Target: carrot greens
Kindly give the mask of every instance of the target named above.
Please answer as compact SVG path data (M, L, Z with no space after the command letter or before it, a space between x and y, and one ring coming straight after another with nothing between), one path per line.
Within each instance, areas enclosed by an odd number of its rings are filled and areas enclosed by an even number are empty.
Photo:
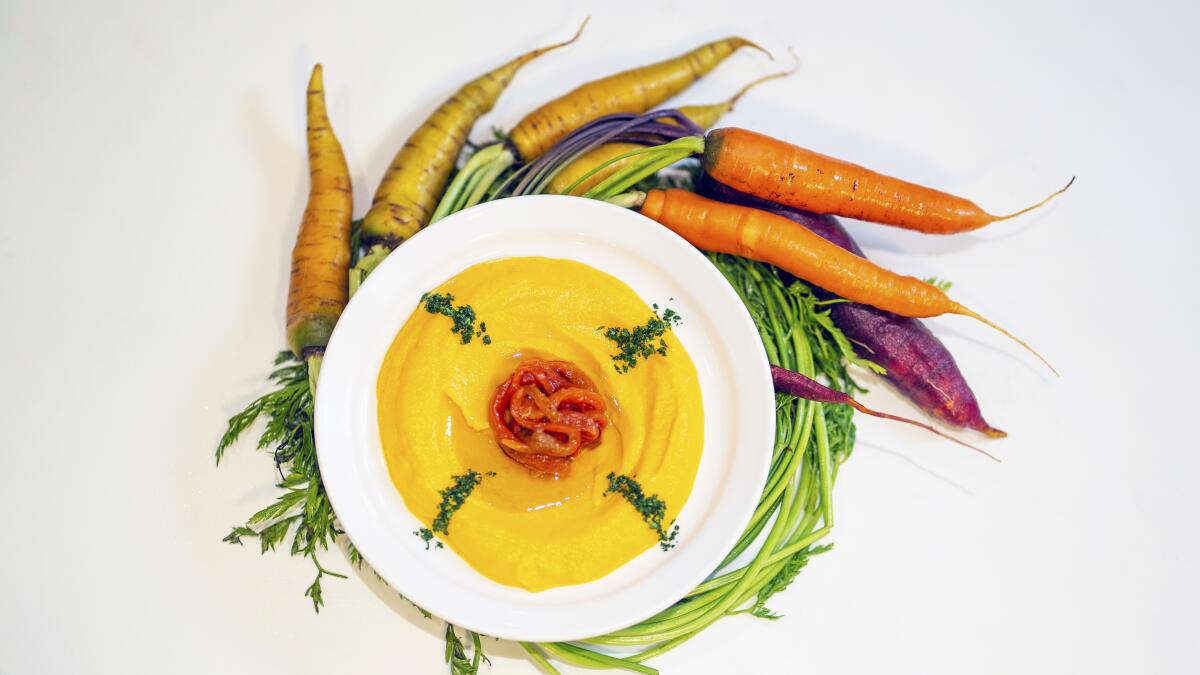
M447 623L445 633L445 661L449 665L452 675L475 675L478 671L480 665L485 662L491 666L491 662L484 653L480 635L472 631L467 631L472 643L472 656L468 659L465 646L457 634L454 625Z
M951 281L945 280L935 276L923 278L924 282L936 287L944 292L950 290L953 285Z
M321 564L318 554L329 549L342 533L320 478L313 434L313 402L308 363L285 351L278 355L275 362L277 369L269 376L278 388L257 398L244 410L231 418L215 454L219 463L225 451L259 418L265 418L266 424L259 437L258 448L272 450L275 465L281 479L276 485L281 491L272 503L251 515L244 524L233 527L223 541L243 546L243 538L258 538L262 554L273 551L291 535L290 553L311 559L316 569L316 577L305 592L318 612L323 603L322 580L325 576L347 578L344 574L330 571ZM352 548L350 555L353 565L360 561L357 550Z

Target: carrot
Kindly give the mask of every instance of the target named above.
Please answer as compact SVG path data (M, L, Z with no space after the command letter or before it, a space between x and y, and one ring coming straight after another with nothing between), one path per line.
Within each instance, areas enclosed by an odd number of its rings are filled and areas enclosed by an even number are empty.
M849 300L905 316L918 318L954 314L972 317L999 331L1035 355L1053 371L1053 367L1027 344L991 321L953 300L937 287L916 278L893 273L824 239L785 217L766 211L714 201L685 190L671 189L648 191L641 206L641 213L666 226L694 245L705 250L732 254L772 264L796 276Z
M352 210L352 193L348 167L340 144L333 131L327 114L324 93L322 66L318 63L313 69L307 92L307 139L311 186L309 196L292 254L292 262L286 314L288 344L297 356L309 356L323 352L333 328L348 300L347 275L350 258L350 225Z
M383 244L392 249L427 224L460 153L476 120L491 109L520 68L539 56L572 43L578 38L587 24L586 19L573 37L567 41L530 51L467 83L435 110L409 138L395 156L374 196L371 208L363 219L363 236L368 244Z
M983 450L942 432L931 426L915 420L874 410L858 402L847 394L828 387L800 373L771 364L770 369L774 387L776 392L793 395L807 400L825 403L848 405L862 413L879 418L906 423L923 429L980 453L996 461L1000 459Z
M497 195L515 196L544 193L550 183L560 171L591 150L608 143L635 143L636 149L595 166L579 177L580 181L590 178L591 174L606 169L609 163L623 160L627 154L643 155L642 161L620 170L600 184L630 176L633 182L622 180L620 184L632 184L657 170L656 166L662 160L671 163L703 151L703 130L676 109L661 109L641 114L615 113L591 121L567 135L541 156L513 172L499 185L488 188L493 198ZM471 178L464 179L476 157L491 151L497 146L481 149L456 176L439 207L439 213L452 197L458 183L471 182ZM570 192L575 185L568 185L563 191ZM682 145L671 143L687 138ZM512 158L512 150L506 150L508 157ZM471 205L468 199L462 207Z
M638 143L622 142L604 144L584 154L561 170L549 184L547 191L554 194L566 194L566 189L577 182L586 173L597 166L640 147ZM750 82L724 102L706 105L682 106L676 109L702 130L707 130L716 124L723 116L731 111L742 96L761 83L790 75L795 69L767 75ZM631 157L609 165L578 184L569 194L581 195L630 162L636 161ZM677 124L669 118L662 118L661 123Z
M997 216L988 213L969 200L878 173L857 165L814 152L759 133L737 128L724 128L708 133L702 162L705 171L715 179L737 190L768 200L812 212L833 214L935 234L949 234L973 230L994 222L1010 219L1036 209L1067 190L1074 180L1039 202L1010 214Z
M979 402L948 348L918 319L900 316L866 305L850 302L835 302L828 307L834 323L851 342L857 355L884 368L883 377L920 409L947 424L972 429L994 438L1006 437L1005 432L994 427L983 417ZM866 257L862 250L834 216L815 214L770 202L733 190L702 173L696 183L697 191L706 197L772 212L790 219L829 241L859 256ZM824 297L835 297L818 289Z
M521 161L528 162L536 159L564 136L592 120L614 113L640 113L648 111L681 92L741 47L749 47L766 52L756 44L740 37L730 37L709 43L674 58L622 72L584 84L566 94L543 105L525 116L511 131L509 140Z
M434 222L445 216L502 194L510 187L514 195L541 192L560 169L593 148L606 142L623 142L631 139L611 137L634 126L650 126L650 140L636 138L640 144L679 138L681 128L654 122L661 114L646 119L641 113L683 90L743 45L766 51L743 38L731 37L708 44L673 59L623 72L585 84L531 112L514 127L505 143L486 147L473 155L450 183L429 221ZM669 111L678 116L686 134L697 134L698 149L685 154L701 150L703 130L676 111ZM565 148L561 143L569 134L587 133ZM552 162L540 162L552 147L560 152ZM501 181L501 177L515 164L523 164ZM664 127L673 129L670 133L663 133Z
M547 192L551 194L569 194L578 196L583 194L623 166L634 160L632 156L612 164L582 181L578 180L595 167L619 156L642 147L640 144L629 142L604 144L584 154L580 158L563 168L548 185ZM568 193L567 189L574 184L577 185Z

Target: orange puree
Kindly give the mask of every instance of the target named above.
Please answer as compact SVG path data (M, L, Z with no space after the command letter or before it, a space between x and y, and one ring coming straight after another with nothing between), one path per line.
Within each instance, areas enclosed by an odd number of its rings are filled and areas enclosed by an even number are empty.
M666 356L657 354L618 374L611 357L617 350L599 327L640 325L653 315L652 309L621 280L579 262L524 256L487 262L469 267L431 292L454 295L455 305L471 305L492 340L464 342L450 330L451 319L416 308L397 335L382 364L377 383L379 429L390 477L410 511L428 527L436 517L442 490L470 469L484 476L438 538L481 574L498 582L535 591L600 579L657 543L658 536L620 494L604 494L609 473L634 477L648 495L658 495L666 504L665 524L674 518L689 498L703 447L703 408L695 367L682 344L670 330L665 334ZM498 387L529 359L568 361L584 375L604 404L606 424L594 444L575 452L569 470L556 476L533 472L504 454L490 423L490 405ZM447 555L433 548L429 556Z

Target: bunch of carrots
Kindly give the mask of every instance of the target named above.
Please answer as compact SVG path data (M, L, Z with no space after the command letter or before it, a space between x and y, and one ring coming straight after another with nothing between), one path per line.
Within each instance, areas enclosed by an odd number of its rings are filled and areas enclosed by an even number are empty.
M1065 191L1070 184L1034 205L1008 215L993 216L966 199L904 181L767 136L735 127L710 130L751 87L789 73L777 73L753 81L724 103L657 110L742 47L766 51L740 36L717 40L670 59L584 84L528 113L502 141L476 151L461 169L455 169L474 124L491 109L525 63L577 41L587 21L570 40L527 52L465 84L430 115L395 154L357 230L352 219L351 183L346 161L326 111L322 67L315 65L307 93L307 135L311 190L293 252L287 309L287 338L293 355L307 364L310 407L322 357L334 325L355 290L388 253L424 227L446 215L491 199L548 192L603 199L635 209L705 251L736 255L773 265L782 277L803 279L829 300L832 319L864 362L869 362L919 408L947 424L999 438L1005 434L984 420L977 400L948 350L918 319L952 313L978 319L1034 351L989 320L950 298L939 286L886 270L868 260L834 217L843 216L934 234L965 232L1026 213ZM913 423L940 434L932 426L870 410L845 394L794 371L772 367L777 391L819 402L848 405L866 413ZM637 182L688 156L697 156L703 172L694 191L678 189L635 190ZM296 512L280 507L279 518Z

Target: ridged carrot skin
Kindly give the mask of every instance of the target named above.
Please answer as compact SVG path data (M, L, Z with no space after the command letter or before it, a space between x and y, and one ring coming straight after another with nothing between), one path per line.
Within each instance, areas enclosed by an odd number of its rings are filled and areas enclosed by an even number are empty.
M1037 204L1012 214L997 216L988 213L969 200L882 174L852 163L830 157L756 132L738 128L722 128L708 134L703 159L704 170L715 179L735 189L770 201L813 212L838 215L934 234L951 234L973 230L1032 210L1067 189L1062 189Z
M709 43L674 58L622 72L581 85L570 92L541 106L524 117L511 131L509 141L521 160L527 162L539 157L564 136L590 121L615 113L644 113L683 91L695 81L709 72L739 48L746 46L762 50L756 44L739 37L731 37Z
M324 350L334 325L348 301L348 272L350 257L350 226L352 210L352 191L348 168L341 146L330 124L325 103L322 66L318 63L313 70L307 90L307 139L310 174L310 193L293 251L286 315L288 343L294 354L307 356Z
M789 219L766 211L714 201L685 190L670 189L648 191L640 212L666 226L697 247L709 251L733 254L772 264L800 278L847 299L908 317L927 317L968 311L936 287L917 278L893 273L824 239Z
M367 243L381 243L393 248L420 230L429 220L473 126L479 117L491 110L502 93L522 67L543 54L567 45L578 38L582 25L576 35L567 41L528 52L467 83L435 110L409 138L395 156L374 196L372 205L363 221L363 236Z

